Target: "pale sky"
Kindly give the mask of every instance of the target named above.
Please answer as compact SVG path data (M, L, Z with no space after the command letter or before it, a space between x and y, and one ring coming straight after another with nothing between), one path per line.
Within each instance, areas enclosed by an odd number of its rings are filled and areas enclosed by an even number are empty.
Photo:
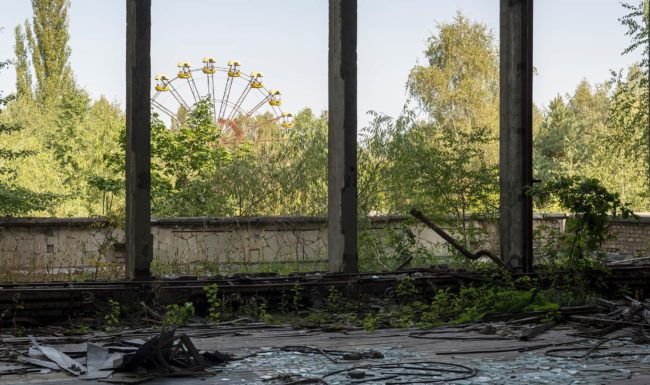
M231 59L239 59L245 72L258 71L264 72L266 87L282 90L284 110L296 112L305 107L320 111L327 108L327 0L153 0L152 73L174 73L177 61L186 60L199 65L202 57L213 56L222 65ZM498 38L499 0L359 0L358 51L358 106L361 124L367 122L365 111L373 110L396 116L406 100L405 83L409 71L418 61L422 62L427 37L436 30L436 22L449 22L459 9L471 19L485 23ZM620 56L629 41L617 19L625 13L617 0L536 0L535 5L535 32L534 61L538 72L534 86L534 102L542 106L556 95L571 92L582 78L598 83L610 78L610 69L620 69L638 60L638 56ZM95 97L103 95L122 104L124 99L125 0L71 0L70 21L71 62L77 81ZM13 58L13 27L31 16L31 2L27 0L0 0L0 55L0 59ZM0 90L7 94L15 88L15 75L12 69L0 73Z

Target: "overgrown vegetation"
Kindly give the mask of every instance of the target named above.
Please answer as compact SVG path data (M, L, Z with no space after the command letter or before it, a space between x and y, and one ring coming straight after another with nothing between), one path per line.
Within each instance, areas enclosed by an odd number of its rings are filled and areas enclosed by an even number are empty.
M206 295L206 299L208 307L207 314L208 319L212 322L218 322L221 314L222 305L222 301L219 293L219 289L217 284L210 284L202 288Z
M256 295L222 294L215 284L204 286L205 300L197 304L190 302L165 306L161 320L149 320L155 325L185 325L192 319L209 323L238 320L245 322L259 321L269 324L292 324L299 327L320 328L327 330L343 330L353 328L362 328L370 333L381 328L428 328L451 324L463 324L482 321L489 322L493 318L513 313L532 312L541 319L562 321L561 307L585 305L593 305L598 294L598 287L590 286L584 281L572 281L572 286L551 279L542 273L535 281L525 276L515 280L501 272L484 268L485 283L470 284L433 290L416 276L405 275L395 283L394 287L383 295L359 295L348 291L344 288L331 287L325 291L306 294L301 286L295 285L279 295L268 293L263 296ZM119 303L110 300L103 324L113 327L124 321ZM139 316L137 322L142 322Z
M552 257L563 257L569 262L575 264L585 261L596 259L601 256L598 252L609 235L607 229L611 219L626 219L635 216L627 204L622 203L618 194L608 191L598 179L574 176L570 177L559 176L540 186L536 186L532 191L533 195L556 201L560 206L571 214L566 223L566 229L558 238L556 253Z
M109 327L118 325L120 323L121 315L121 306L119 302L112 299L109 299L107 304L108 306L107 310L104 316L104 321Z
M475 216L494 214L498 201L498 49L494 33L481 23L470 20L459 12L453 20L438 24L424 46L424 61L413 66L405 82L409 100L400 116L392 117L372 112L372 122L361 130L358 158L360 238L360 263L363 270L392 270L407 262L416 267L442 262L438 256L418 242L409 225L378 235L365 218L372 214L405 214L415 205L445 227L470 250L481 245L483 229L475 227ZM0 98L0 215L108 216L117 227L124 219L124 114L119 105L101 97L95 100L76 82L69 58L68 12L70 4L67 0L32 0L33 18L14 29L16 94ZM296 114L294 128L287 131L269 124L233 143L225 144L207 102L199 100L191 110L178 110L179 122L169 127L156 116L152 117L152 206L153 216L325 215L327 194L327 112L315 113L307 108ZM616 208L623 217L633 210L648 210L649 179L637 178L648 169L647 132L647 59L624 71L618 70L609 82L596 85L583 80L570 95L561 96L534 110L534 175L546 182L546 186L572 194L538 201L537 210L583 210L580 193L587 188L598 200L591 209L570 219L567 233L558 235L548 249L559 259L590 261L603 241L604 213ZM622 5L630 12L621 19L632 42L624 53L647 49L647 2ZM255 270L247 265L222 267L207 261L192 273L211 275ZM273 264L260 265L263 271L315 270L324 268L318 261L313 266ZM180 273L180 265L154 265L155 273ZM305 293L287 294L287 309L302 310L294 300ZM69 275L83 279L94 276L82 272ZM282 140L264 144L270 136ZM101 258L97 257L96 265L103 268Z
M497 204L498 52L493 33L485 25L471 21L460 13L450 22L440 24L428 40L424 51L426 62L413 66L406 83L410 99L403 114L395 119L375 113L372 123L363 129L359 155L360 217L370 213L405 214L414 205L438 219L453 217L451 223L465 244L472 242L471 216L493 212ZM8 158L5 163L15 170L15 186L33 192L55 194L64 198L48 206L56 216L123 214L123 165L124 117L118 106L101 98L95 102L76 83L69 63L68 0L33 0L34 19L15 29L15 61L17 91L0 119L7 127L22 127L21 131L4 135L1 143L13 152L28 149L33 153L29 162ZM191 111L182 111L180 123L170 128L155 116L152 121L153 167L153 213L158 216L197 215L324 215L326 203L326 161L327 115L304 110L297 114L293 130L281 133L271 126L230 146L220 143L220 135L206 101L199 101ZM583 81L572 95L557 98L535 114L535 167L537 176L546 179L552 169L565 174L599 178L607 188L620 194L635 209L645 208L644 181L634 177L645 160L631 149L644 142L641 115L647 114L644 75L593 86ZM643 14L636 6L625 5L632 12L621 21L629 28L633 41L628 51L646 46L639 21ZM42 204L24 209L17 213L45 214ZM283 137L274 145L260 145L262 137ZM630 74L643 74L647 65L644 61L640 67L632 67ZM611 150L628 151L630 158L617 155ZM640 115L629 121L624 117Z
M163 317L163 325L185 326L195 315L195 310L193 302L186 302L181 305L175 304L169 305L165 307L166 311Z
M438 291L423 317L423 322L434 326L446 323L454 323L461 324L480 320L489 313L513 313L531 311L544 311L557 309L559 305L546 299L544 295L539 293L537 289L519 290L510 287L502 288L486 286L482 287L462 287L458 293L453 293L448 290L442 290Z
M618 193L611 192L598 180L593 178L557 176L546 183L534 187L530 192L540 200L550 200L570 214L566 220L565 229L561 232L556 229L547 229L547 239L541 250L538 250L537 269L541 276L554 287L581 297L585 289L603 287L608 271L605 254L602 250L602 246L606 240L612 237L608 230L611 220L636 218L629 205L622 202Z
M4 135L16 135L24 129L19 123L4 123L2 119L4 112L4 107L15 98L15 95L3 96L0 92L0 210L0 216L9 216L22 215L31 212L41 210L45 210L51 205L55 203L55 195L48 193L38 193L19 185L17 181L17 169L11 165L15 162L26 161L27 157L34 155L34 151L22 147L16 148L7 148L2 145L4 141ZM0 70L5 69L11 62L3 60L0 64Z

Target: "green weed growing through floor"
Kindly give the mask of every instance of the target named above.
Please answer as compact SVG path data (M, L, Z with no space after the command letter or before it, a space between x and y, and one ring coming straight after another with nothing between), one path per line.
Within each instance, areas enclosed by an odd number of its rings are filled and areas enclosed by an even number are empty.
M120 323L121 307L119 302L109 298L108 303L108 308L104 316L104 321L109 327L116 326Z
M218 322L221 314L222 306L222 302L221 297L219 293L219 288L217 284L206 285L202 288L206 296L206 300L208 305L208 319L212 322Z
M299 283L295 283L291 289L292 299L291 297L291 302L292 308L294 312L298 312L301 309L304 289Z
M195 309L193 303L187 302L182 305L174 304L166 306L166 312L163 317L163 325L169 325L182 326L187 324L195 314Z
M422 315L422 326L434 326L446 323L459 324L478 321L490 313L511 313L531 311L550 311L558 309L559 305L546 299L537 289L521 290L510 288L502 288L487 286L479 287L462 287L456 294L448 289L437 291L429 307Z

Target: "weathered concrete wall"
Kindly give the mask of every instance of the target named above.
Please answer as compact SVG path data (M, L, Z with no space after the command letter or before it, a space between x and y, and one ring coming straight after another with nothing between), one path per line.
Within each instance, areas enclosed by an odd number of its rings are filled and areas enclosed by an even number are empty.
M154 221L152 227L154 238L154 249L155 261L163 265L200 265L205 266L223 264L298 263L315 263L327 261L327 231L324 218L302 217L273 218L186 218Z
M43 218L0 219L0 273L33 271L58 272L60 268L72 267L93 266L103 263L124 264L123 249L124 236L123 231L107 227L105 221L88 218L73 218L65 219Z
M158 219L151 221L154 240L154 263L160 266L196 266L204 269L212 265L279 263L315 264L327 262L327 232L325 219L318 217L262 217L258 218L188 218ZM75 218L61 219L39 218L7 218L0 221L0 272L37 270L45 272L58 272L62 269L113 266L124 266L124 230L110 226L101 218ZM610 232L616 237L606 242L605 251L643 256L650 253L650 217L641 217L639 221L619 221L610 223ZM483 248L498 254L500 247L497 220L482 219L473 223L473 228L482 234L473 249ZM449 254L441 238L431 230L421 225L408 226L416 237L417 244L432 250L438 255ZM538 252L551 228L563 231L566 219L564 215L536 216L534 222L537 236L536 247ZM377 217L370 221L370 230L381 236L385 227L397 228L404 225L402 217Z

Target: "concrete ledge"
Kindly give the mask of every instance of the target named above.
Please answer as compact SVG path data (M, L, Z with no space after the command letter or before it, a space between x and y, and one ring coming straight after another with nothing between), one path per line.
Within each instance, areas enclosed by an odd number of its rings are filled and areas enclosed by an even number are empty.
M41 217L4 217L0 219L0 227L29 227L48 226L87 227L94 224L101 225L107 225L108 221L102 217L77 217L63 218Z
M152 218L151 224L160 227L190 226L194 227L199 226L203 227L210 226L239 226L246 225L253 226L276 225L326 225L326 217L314 216L259 216L257 217L186 217ZM5 217L0 219L0 227L44 227L57 226L70 227L107 226L109 222L103 217L76 217L64 218L42 217ZM407 216L390 216L373 216L368 218L371 224L382 224L399 223L411 219ZM619 219L612 222L619 223L650 223L650 213L640 213L637 218ZM556 220L567 219L571 215L564 213L534 213L534 219L549 219ZM483 219L499 221L497 217L489 215L480 215L473 218L479 220Z
M188 217L166 218L152 218L151 224L160 227L191 226L210 226L257 225L261 226L282 224L291 225L326 225L326 217L312 216L262 216L260 217ZM0 219L0 227L28 227L51 226L86 227L92 225L103 226L108 225L107 219L103 217L79 217L63 218L41 217L5 217ZM376 216L368 218L372 224L378 224L397 223L405 221L409 217L401 216Z

